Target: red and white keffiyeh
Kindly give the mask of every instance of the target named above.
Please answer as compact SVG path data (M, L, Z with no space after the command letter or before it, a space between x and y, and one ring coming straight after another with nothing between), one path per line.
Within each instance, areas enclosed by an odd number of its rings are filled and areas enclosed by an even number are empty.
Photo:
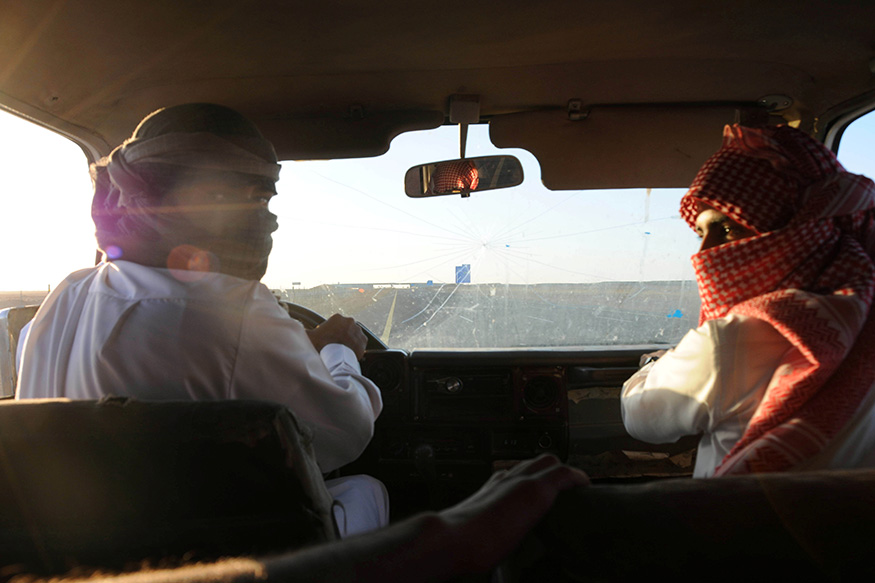
M444 162L438 165L432 178L433 187L435 191L439 193L456 192L465 192L478 189L479 181L479 174L476 165L471 161L467 159Z
M759 406L741 438L719 466L715 475L789 470L819 453L851 417L875 380L875 322L870 309L875 291L875 185L867 178L846 172L829 150L803 132L784 126L753 129L736 125L725 127L723 147L704 164L681 203L681 215L693 228L702 202L759 234L700 251L692 257L702 302L700 323L732 313L756 317L773 325L794 347L776 371Z

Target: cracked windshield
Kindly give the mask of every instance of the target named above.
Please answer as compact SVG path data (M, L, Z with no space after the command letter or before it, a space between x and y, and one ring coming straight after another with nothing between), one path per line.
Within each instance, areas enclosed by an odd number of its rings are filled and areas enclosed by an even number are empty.
M403 176L412 165L459 157L459 131L456 126L395 137L388 155L369 159L284 163L278 196L270 203L281 223L265 282L285 299L324 314L338 312L355 317L392 348L535 347L674 343L698 322L699 298L689 258L699 245L696 237L678 216L678 203L685 190L550 191L542 186L536 158L524 150L497 149L488 141L488 126L470 127L466 155L515 154L522 162L526 179L519 187L472 193L469 199L456 195L411 199L403 193Z
M385 156L364 159L284 163L277 193L270 206L281 222L264 282L279 298L305 306L325 316L338 312L354 317L392 348L560 347L675 343L697 323L699 302L689 258L698 247L696 236L678 217L678 202L684 190L549 191L541 185L538 163L526 150L497 149L489 142L487 125L470 127L467 156L512 154L521 160L526 178L515 188L427 198L408 198L404 192L404 174L413 165L459 157L459 129L451 126L397 136ZM3 143L5 238L5 263L1 283L3 307L37 303L71 271L94 264L94 229L89 217L91 191L84 154L68 140L3 113L3 136L22 136ZM41 160L56 160L52 172L24 170L37 150ZM39 192L34 194L34 177L39 176Z

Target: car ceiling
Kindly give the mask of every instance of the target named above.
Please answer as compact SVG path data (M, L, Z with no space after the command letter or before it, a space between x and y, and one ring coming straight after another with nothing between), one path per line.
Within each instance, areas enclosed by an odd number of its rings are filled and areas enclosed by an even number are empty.
M450 1L299 2L220 0L153 0L146 2L87 0L8 0L0 3L0 106L72 137L93 160L123 141L143 116L159 107L198 100L234 106L255 121L275 144L283 160L381 155L397 133L445 124L453 94L479 95L481 119L490 122L493 142L502 147L525 147L541 161L543 181L551 188L630 186L682 186L719 142L722 124L788 122L822 136L831 121L875 99L875 3L843 1L624 2L620 0L581 2L546 0L530 3Z

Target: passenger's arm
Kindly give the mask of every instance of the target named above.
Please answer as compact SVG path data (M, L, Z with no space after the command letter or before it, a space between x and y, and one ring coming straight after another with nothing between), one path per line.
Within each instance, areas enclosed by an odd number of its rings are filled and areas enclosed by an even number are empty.
M626 431L634 437L649 443L670 443L686 435L693 435L706 429L709 411L706 402L696 396L714 389L713 347L709 335L700 329L690 331L674 349L661 356L659 360L646 364L624 384L621 396L621 412Z
M756 407L768 382L790 344L766 322L749 317L731 316L723 319L712 320L687 334L674 350L669 351L658 360L645 366L624 384L621 399L621 411L627 431L634 437L652 443L671 443L684 436L710 431L727 417Z
M560 464L554 456L544 456L520 464L508 471L495 474L478 492L458 505L438 513L422 514L382 530L266 561L264 565L268 581L351 581L383 583L387 581L442 581L461 575L486 571L497 564L517 547L523 538L548 511L559 492L574 487L588 484L588 479L582 472Z

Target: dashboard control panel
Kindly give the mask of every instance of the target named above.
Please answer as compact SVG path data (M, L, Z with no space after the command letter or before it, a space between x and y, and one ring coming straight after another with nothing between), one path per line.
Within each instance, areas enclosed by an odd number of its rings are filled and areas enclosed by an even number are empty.
M396 349L367 354L362 366L363 373L376 382L383 392L384 411L379 420L374 442L378 459L383 462L414 465L433 464L437 466L455 462L468 465L479 463L492 467L495 462L530 458L548 451L564 459L568 452L568 405L565 367L558 365L543 366L514 363L511 359L475 364L460 362L450 353L429 353L425 359Z

